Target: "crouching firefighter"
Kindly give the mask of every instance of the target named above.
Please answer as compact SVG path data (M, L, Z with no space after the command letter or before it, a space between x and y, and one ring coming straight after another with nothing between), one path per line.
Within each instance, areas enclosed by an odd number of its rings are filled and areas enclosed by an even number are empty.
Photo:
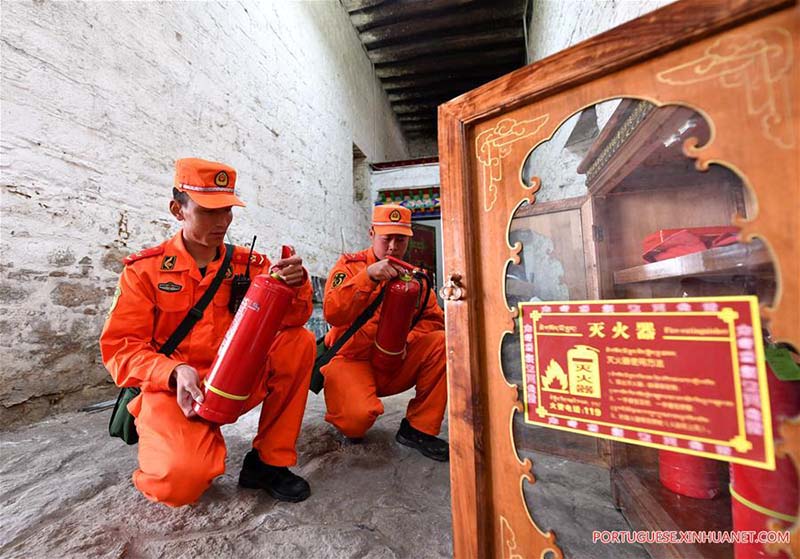
M204 419L203 407L204 394L240 400L242 413L262 404L256 435L245 458L238 482L244 487L264 489L277 500L298 502L310 496L309 484L287 468L297 463L296 444L306 403L308 385L315 354L314 335L302 327L312 313L312 289L300 257L288 254L272 265L266 257L245 248L224 244L224 237L232 219L232 206L245 206L235 194L236 172L230 166L199 159L178 159L170 211L183 227L171 240L128 256L100 341L103 362L119 387L138 387L142 391L128 406L138 433L138 468L133 474L133 484L148 499L175 507L195 502L217 476L223 474L227 449L218 424L235 420L236 415L215 422ZM211 367L251 277L256 286L267 271L279 278L290 292L281 323L275 326L270 347L251 348L261 353L250 393L230 394L208 383Z
M411 400L396 436L397 442L415 449L433 460L445 461L449 459L448 443L438 438L447 402L444 317L429 282L415 283L420 274L401 261L408 247L412 234L410 209L395 205L383 205L374 207L372 226L368 232L373 246L358 253L342 255L329 274L324 294L324 317L333 327L324 340L329 348L356 322L362 322L366 315L371 315L321 371L324 376L324 393L327 409L325 419L351 440L360 440L384 411L380 398L415 388L415 397Z

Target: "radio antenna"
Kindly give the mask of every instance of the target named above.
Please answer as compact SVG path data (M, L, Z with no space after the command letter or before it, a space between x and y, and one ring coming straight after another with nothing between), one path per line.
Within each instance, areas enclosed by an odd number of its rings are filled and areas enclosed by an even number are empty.
M258 236L254 236L251 245L250 250L247 261L246 272L246 274L249 278L249 270L253 252L255 243Z

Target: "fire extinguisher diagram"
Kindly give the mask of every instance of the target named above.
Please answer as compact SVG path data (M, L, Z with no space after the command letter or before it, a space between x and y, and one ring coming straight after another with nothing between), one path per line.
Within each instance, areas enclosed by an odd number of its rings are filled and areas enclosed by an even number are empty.
M204 402L194 404L195 413L207 420L217 424L233 423L238 419L249 396L265 365L268 352L293 299L294 293L276 273L256 275L248 289L220 346L210 372L203 382ZM292 247L283 246L281 258L286 258L294 254Z
M414 323L418 320L427 305L430 289L430 280L424 270L393 257L387 257L389 261L410 271L389 281L385 288L384 299L382 303L377 331L369 362L377 370L389 372L398 370L403 363L407 336ZM418 309L416 320L413 312ZM420 300L424 292L424 301Z

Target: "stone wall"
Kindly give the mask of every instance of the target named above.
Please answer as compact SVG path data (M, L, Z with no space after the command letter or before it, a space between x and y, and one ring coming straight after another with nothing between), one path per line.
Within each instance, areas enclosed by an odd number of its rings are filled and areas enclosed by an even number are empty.
M257 248L274 258L281 243L294 244L314 275L325 275L340 252L360 248L369 220L370 200L353 200L353 144L372 162L409 157L400 129L348 17L338 2L269 2L62 3L37 1L2 3L2 197L0 287L0 425L37 419L50 409L69 407L107 396L109 379L100 362L97 341L125 254L162 241L178 229L167 210L174 159L189 155L225 161L239 170L238 191L250 206L236 210L229 240L242 244L258 233Z

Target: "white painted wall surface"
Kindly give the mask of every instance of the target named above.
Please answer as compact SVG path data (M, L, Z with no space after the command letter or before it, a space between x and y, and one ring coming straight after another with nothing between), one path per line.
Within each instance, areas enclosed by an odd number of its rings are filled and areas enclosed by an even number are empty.
M337 1L285 2L275 0L228 2L3 2L0 53L2 57L2 127L0 149L3 188L0 242L0 425L16 419L35 420L66 393L85 401L97 397L86 387L103 386L109 378L100 364L97 340L121 268L120 257L164 240L178 229L167 210L175 158L195 156L227 162L239 171L238 191L249 207L236 210L230 238L240 244L259 234L258 248L273 258L282 242L295 245L313 274L325 275L340 251L360 248L370 217L371 201L353 202L352 143L356 143L371 162L409 157L401 131L346 13Z
M534 0L531 24L528 31L528 61L534 62L574 45L580 42L675 1L676 0Z
M439 165L437 162L432 164L412 165L379 170L371 170L370 177L372 200L377 200L378 192L384 190L392 190L421 187L436 186L440 185Z

